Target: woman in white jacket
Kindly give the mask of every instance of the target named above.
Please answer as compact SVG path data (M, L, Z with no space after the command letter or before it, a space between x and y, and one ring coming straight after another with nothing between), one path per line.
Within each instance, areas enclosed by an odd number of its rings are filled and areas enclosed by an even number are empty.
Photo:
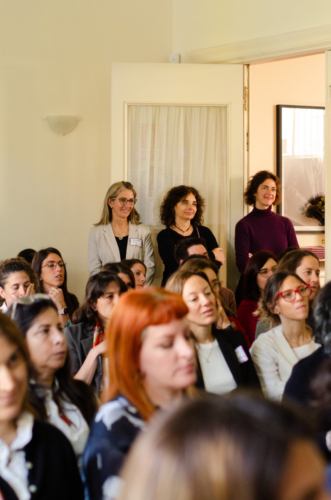
M251 347L251 353L265 396L281 401L285 385L291 374L293 366L300 360L314 352L319 346L312 338L312 333L306 322L309 312L310 285L305 283L293 272L278 272L270 277L265 288L262 306L265 313L273 320L275 324L280 323L269 331L260 335Z
M142 260L146 266L147 272L147 285L151 284L153 280L155 272L155 261L151 233L149 227L140 223L140 216L135 208L136 198L136 192L130 182L121 181L111 185L107 192L105 197L103 210L100 221L90 230L88 250L88 265L90 274L96 274L104 264L111 262L120 262L121 260L134 258Z

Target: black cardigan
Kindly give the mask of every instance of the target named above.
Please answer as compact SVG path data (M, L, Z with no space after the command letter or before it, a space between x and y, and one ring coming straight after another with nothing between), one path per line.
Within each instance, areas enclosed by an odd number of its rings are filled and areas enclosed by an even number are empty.
M49 424L35 421L33 428L32 439L23 449L28 470L28 485L31 495L31 500L83 500L84 496L83 487L77 465L75 454L67 438L56 428ZM18 500L16 494L8 484L0 477L0 488L6 500Z
M235 330L230 326L223 330L218 330L214 324L212 332L217 342L238 387L244 387L256 389L261 392L261 386L250 354L247 345L247 343L243 335L239 330ZM196 387L200 389L205 389L201 367L198 358L197 377ZM240 364L235 350L240 346L243 348L248 359L248 360Z
M209 257L213 261L220 267L222 265L217 261L215 261L215 257L212 250L219 247L216 239L212 232L208 227L203 226L194 227L193 233L188 236L184 236L169 228L167 228L159 232L157 236L158 250L164 265L165 266L161 286L165 286L167 280L179 267L175 259L174 254L175 245L182 239L188 237L199 237L199 236L205 240ZM198 228L199 233L197 231Z

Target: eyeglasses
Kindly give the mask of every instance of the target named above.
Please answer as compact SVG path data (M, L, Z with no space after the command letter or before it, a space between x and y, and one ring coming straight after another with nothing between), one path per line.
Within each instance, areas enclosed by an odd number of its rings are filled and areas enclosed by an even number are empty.
M49 296L45 294L38 293L38 294L27 296L21 297L17 299L14 303L12 308L11 319L14 320L16 315L17 305L30 305L34 303L39 300L47 300L52 303L54 303L53 302Z
M58 263L51 261L49 262L43 266L42 267L42 268L46 268L46 266L49 270L53 270L58 266L62 269L66 267L67 263L62 261L58 262Z
M127 203L131 205L135 205L137 201L137 199L129 199L122 197L120 198L112 198L112 200L118 200L120 204L121 205L123 206L127 204Z
M297 293L301 295L302 297L306 297L310 296L311 292L310 285L308 284L304 284L306 285L300 285L297 289L293 290L293 289L278 293L277 298L280 296L286 301L289 302L293 302L295 299Z
M276 271L276 266L273 266L271 269L263 268L260 270L258 274L259 274L263 277L266 277L272 274Z

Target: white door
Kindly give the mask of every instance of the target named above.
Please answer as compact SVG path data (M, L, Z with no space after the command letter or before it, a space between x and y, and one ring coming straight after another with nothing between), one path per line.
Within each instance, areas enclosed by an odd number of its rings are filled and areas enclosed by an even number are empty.
M219 228L215 235L220 244L226 252L226 264L221 271L221 277L231 289L235 286L238 276L234 255L234 230L236 222L243 217L243 65L204 65L113 63L112 68L111 109L111 183L127 179L127 114L128 106L135 105L157 104L162 105L203 105L226 106L227 112L227 174L226 227ZM208 204L208 191L203 193ZM207 219L204 224L209 225Z
M331 278L331 259L329 258L331 246L331 228L330 224L331 216L331 202L330 198L331 190L331 51L326 51L326 88L325 111L325 185L325 191L326 195L325 200L325 256L326 254L325 263L325 282L328 282Z

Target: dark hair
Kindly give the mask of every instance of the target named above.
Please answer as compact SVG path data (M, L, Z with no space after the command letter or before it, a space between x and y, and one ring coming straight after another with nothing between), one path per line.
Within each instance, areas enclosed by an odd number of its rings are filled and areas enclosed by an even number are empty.
M184 270L190 271L195 273L196 272L202 271L207 268L208 268L212 269L215 273L217 277L218 276L218 272L219 270L216 264L206 256L189 255L184 261L182 264L181 269Z
M22 337L22 334L15 322L11 320L8 316L0 312L0 337L4 338L7 342L16 346L24 361L26 366L27 374L27 384L30 377L33 371L27 346ZM30 412L36 417L36 414L29 402L28 390L24 399L22 410L26 410Z
M160 215L161 223L167 227L170 227L175 221L175 214L174 210L175 206L189 194L193 194L195 196L197 204L197 211L194 217L191 222L193 226L197 226L202 225L203 221L203 214L205 207L205 200L194 187L181 185L172 188L168 191L164 198L160 208Z
M279 323L279 315L272 312L276 304L277 297L280 288L283 283L287 277L293 277L304 284L306 283L297 275L293 272L285 271L276 271L268 280L264 292L262 300L262 308L265 314L270 318L276 323Z
M132 268L135 264L139 264L143 266L145 269L145 273L147 270L147 268L144 262L139 259L133 258L131 259L124 259L120 262L123 264L127 266L132 270Z
M207 252L207 247L206 242L203 238L195 237L187 237L178 241L175 246L174 251L174 256L177 263L178 264L189 256L188 251L189 248L196 245L202 245L206 250Z
M296 270L301 264L304 257L314 257L319 264L319 260L317 255L312 252L307 250L295 249L284 256L279 262L277 266L277 271L283 271L287 270L288 271L295 272Z
M68 352L66 358L64 365L56 373L56 383L53 384L52 389L53 399L62 413L63 411L63 400L69 401L79 408L88 424L90 425L97 407L96 400L92 389L83 382L72 379L70 368L70 358ZM27 305L17 304L15 315L15 321L22 332L24 338L38 316L47 310L51 308L57 313L57 308L51 299L37 299L31 304ZM47 416L43 387L38 383L30 383L30 403L37 411L42 421L47 421ZM7 311L10 316L13 306Z
M202 393L193 399L182 402L166 412L160 412L151 423L146 431L137 438L121 473L123 484L118 500L143 500L147 498L155 500L164 500L168 498L175 500L187 499L194 500L279 500L281 495L282 482L293 445L300 441L313 441L313 429L308 419L303 417L297 409L286 404L280 404L260 398L239 394L224 398L212 394Z
M97 311L92 306L105 292L108 286L112 281L118 284L121 294L127 291L127 288L122 279L115 274L105 270L89 277L85 291L85 295L83 304L75 313L73 317L73 324L84 323L89 326L95 326L98 315Z
M34 257L32 263L32 267L39 280L38 291L39 292L43 293L43 289L41 275L41 271L43 262L49 254L53 253L59 256L63 261L63 258L58 249L51 247L37 251ZM73 294L69 293L67 289L67 270L65 266L64 273L64 279L63 283L59 288L62 290L65 302L69 312L70 319L72 319L74 313L79 306L78 298Z
M313 330L315 341L323 345L326 353L331 357L331 282L328 282L322 289L316 300L315 306L313 314L314 320L314 330Z
M114 263L110 262L106 264L101 268L101 271L107 271L114 274L118 275L120 273L125 274L129 276L132 283L132 288L135 288L135 279L133 273L128 265L127 265L122 262Z
M28 276L31 282L34 286L36 291L38 286L38 280L30 265L26 260L21 257L17 257L9 259L0 262L0 287L4 290L8 277L12 274L19 272L25 272ZM0 305L4 304L4 299L0 296Z
M293 251L298 250L298 247L292 246L285 248L278 256L278 262L280 262L285 255L286 255Z
M278 205L281 201L280 181L278 177L274 174L269 171L264 170L258 172L253 176L249 180L247 187L244 193L244 201L246 205L255 206L256 199L255 195L257 192L258 188L265 180L269 179L273 180L276 184L276 196L275 200L273 204Z
M277 259L273 253L265 250L261 250L253 254L253 256L249 259L245 269L244 280L244 298L247 300L257 301L260 299L261 295L257 282L257 276L260 271L264 265L269 259L273 259L277 264Z
M24 258L27 262L31 265L33 258L36 252L35 250L29 248L21 251L18 255L18 257Z

